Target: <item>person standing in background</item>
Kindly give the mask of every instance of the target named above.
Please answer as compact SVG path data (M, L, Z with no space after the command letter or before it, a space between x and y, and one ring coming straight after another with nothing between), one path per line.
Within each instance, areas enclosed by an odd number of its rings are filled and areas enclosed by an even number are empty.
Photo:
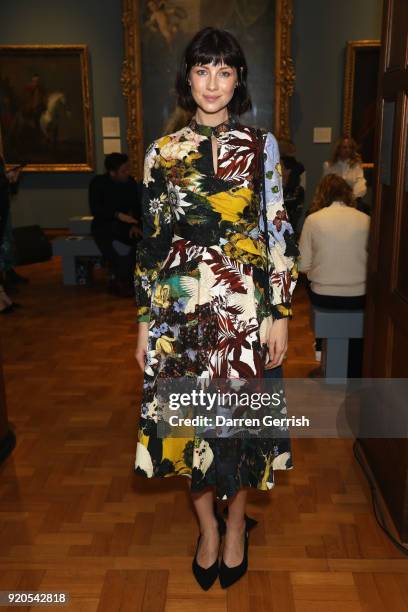
M335 174L343 178L351 188L358 207L362 198L367 194L367 187L362 166L362 159L358 152L358 145L352 138L344 137L337 141L332 158L328 161L325 161L323 165L323 176L330 174Z

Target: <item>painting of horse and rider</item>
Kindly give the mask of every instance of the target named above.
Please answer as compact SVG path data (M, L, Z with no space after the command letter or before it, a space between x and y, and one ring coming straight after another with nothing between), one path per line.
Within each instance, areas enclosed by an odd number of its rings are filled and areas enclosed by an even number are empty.
M94 167L93 129L89 87L88 51L86 45L65 46L24 46L0 46L0 129L1 143L4 157L8 165L26 164L24 169L30 171L92 171Z

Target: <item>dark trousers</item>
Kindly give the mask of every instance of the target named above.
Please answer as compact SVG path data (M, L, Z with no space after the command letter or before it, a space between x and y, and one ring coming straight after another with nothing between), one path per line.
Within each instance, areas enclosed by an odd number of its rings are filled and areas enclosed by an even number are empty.
M134 273L136 249L140 238L129 237L129 233L131 225L115 219L113 222L100 226L92 226L92 234L98 247L100 250L105 261L109 263L111 267L113 275L120 281L127 282L132 282ZM127 255L120 255L112 244L115 240L131 247Z
M366 295L354 296L337 296L317 294L310 289L310 286L307 287L311 302L314 306L327 309L340 310L361 310L365 308ZM357 378L361 377L362 372L363 350L364 346L363 339L357 338L349 338L348 378ZM322 339L316 337L316 350L321 350L322 344Z

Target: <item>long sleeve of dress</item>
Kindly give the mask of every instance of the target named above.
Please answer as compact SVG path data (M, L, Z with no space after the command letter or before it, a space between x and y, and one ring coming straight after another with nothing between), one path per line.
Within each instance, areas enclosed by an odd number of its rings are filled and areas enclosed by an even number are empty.
M298 276L298 263L299 251L293 228L288 219L284 203L282 184L282 176L279 150L277 140L271 132L267 132L266 136L264 154L266 201L266 206L269 242L269 274L271 307L273 318L277 319L292 316L291 300Z
M144 173L142 195L142 214L143 238L139 241L136 254L136 261L134 277L135 295L138 308L137 322L149 322L150 318L151 299L160 268L170 249L173 233L173 227L171 211L168 195L167 186L156 143L154 141L147 149L144 162Z

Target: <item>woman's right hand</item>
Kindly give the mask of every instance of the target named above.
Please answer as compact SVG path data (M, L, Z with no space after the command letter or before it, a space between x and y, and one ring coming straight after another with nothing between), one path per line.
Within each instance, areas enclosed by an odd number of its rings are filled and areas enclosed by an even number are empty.
M144 322L138 322L138 330L137 343L135 353L135 357L138 364L142 371L144 371L148 342L149 323Z

